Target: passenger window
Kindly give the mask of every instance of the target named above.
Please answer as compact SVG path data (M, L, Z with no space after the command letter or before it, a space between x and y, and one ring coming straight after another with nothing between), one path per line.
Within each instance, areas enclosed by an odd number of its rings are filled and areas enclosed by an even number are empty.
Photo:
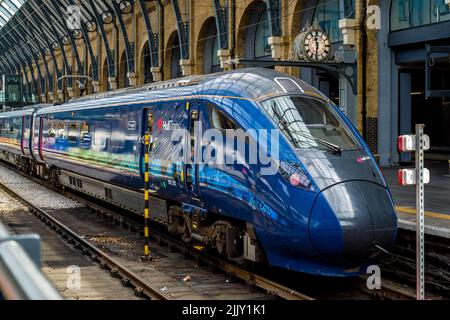
M57 128L57 138L61 139L65 139L65 127L63 123L58 123L57 126L58 130Z
M55 124L52 120L50 123L49 121L48 137L49 138L55 138L56 136Z
M84 146L90 146L91 144L92 137L90 131L89 124L87 123L83 123L81 126L80 136L81 138L81 144Z
M78 127L79 126L75 123L71 123L70 125L69 123L68 138L68 142L72 144L73 144L77 143Z
M223 130L231 129L235 130L236 128L236 124L230 119L221 111L215 106L211 105L209 106L211 117L211 126L216 129Z

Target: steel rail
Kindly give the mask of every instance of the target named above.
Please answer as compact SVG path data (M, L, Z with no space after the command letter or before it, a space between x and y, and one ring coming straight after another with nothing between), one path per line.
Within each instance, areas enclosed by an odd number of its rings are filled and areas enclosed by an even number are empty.
M233 264L216 257L210 254L203 252L185 244L185 243L175 239L149 226L151 230L150 236L161 242L165 242L170 247L178 250L184 254L194 256L213 267L221 270L227 274L244 281L250 285L255 286L271 294L287 300L314 300L314 298L259 275L252 273ZM104 207L65 190L62 194L89 207L97 212L108 216L114 218L121 223L129 226L133 226L136 230L142 230L142 224L121 214Z
M49 225L53 229L71 242L82 250L84 254L88 254L103 267L109 269L112 275L120 277L122 279L122 283L134 287L136 293L148 297L149 299L166 300L170 300L171 298L160 291L110 257L104 252L85 240L79 235L68 227L61 223L50 214L39 208L5 185L0 182L0 188L15 198L19 200L28 207L33 214L37 216L40 220Z
M151 227L151 237L161 242L165 242L168 246L195 257L214 268L221 270L228 275L233 276L251 285L264 290L268 293L287 300L315 300L314 298L259 275L253 273L210 254L198 250ZM38 178L28 175L9 165L8 169L12 170L17 173L44 187L61 194L94 210L99 213L105 214L119 222L127 224L137 230L142 230L142 223L127 217L123 214L119 213L89 200L72 192L62 190ZM97 251L102 252L83 239L79 239L89 247ZM56 220L48 214L44 213L45 215L50 217L51 221ZM23 200L28 204L28 200ZM101 253L96 256L101 257ZM68 228L63 225L62 228ZM39 211L43 210L35 208Z
M314 298L296 291L264 277L257 275L226 261L220 259L210 254L200 251L151 227L151 234L153 238L160 242L165 242L168 246L195 257L209 265L213 268L215 267L230 275L240 279L269 293L284 299L311 300L315 300ZM44 187L61 194L92 209L99 214L105 215L119 223L127 226L141 232L143 222L139 222L129 217L137 218L132 213L124 214L112 210L87 199L84 194L74 190L67 191L58 188L48 182L36 177L28 175L7 163L0 162L9 169L22 176ZM373 296L377 298L398 299L407 299L409 300L414 298L408 291L396 285L396 283L383 281L381 290L370 290L365 287L366 278L361 275L361 287L356 288L357 290Z

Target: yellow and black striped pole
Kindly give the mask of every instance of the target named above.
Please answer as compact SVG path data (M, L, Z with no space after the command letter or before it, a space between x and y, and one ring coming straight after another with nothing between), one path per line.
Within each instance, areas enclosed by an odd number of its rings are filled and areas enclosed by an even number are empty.
M145 165L144 180L145 184L144 189L144 233L145 239L144 254L147 259L149 256L149 246L150 242L149 233L149 156L150 136L147 131L144 136L145 154Z

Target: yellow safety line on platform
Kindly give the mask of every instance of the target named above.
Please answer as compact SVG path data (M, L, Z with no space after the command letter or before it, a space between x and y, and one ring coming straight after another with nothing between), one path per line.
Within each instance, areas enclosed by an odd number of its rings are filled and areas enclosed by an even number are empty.
M447 220L450 220L450 214L446 214L433 212L429 211L425 211L425 216L430 217ZM400 212L411 214L416 214L416 209L414 208L400 206L396 206L396 209Z

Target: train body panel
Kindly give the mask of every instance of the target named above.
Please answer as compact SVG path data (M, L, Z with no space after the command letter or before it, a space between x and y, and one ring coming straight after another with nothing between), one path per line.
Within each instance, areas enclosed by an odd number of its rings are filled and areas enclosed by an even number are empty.
M274 266L321 275L346 276L363 272L369 257L373 256L376 246L387 248L395 238L397 219L391 195L372 154L361 137L342 112L317 90L295 78L266 69L240 69L235 71L152 84L144 87L74 100L63 105L47 106L25 112L9 112L0 116L0 125L20 120L20 130L13 135L1 130L0 147L3 153L15 152L40 168L51 171L62 184L140 213L143 205L144 167L144 133L150 134L149 164L150 190L154 205L150 211L152 217L167 225L170 232L181 236L183 240L204 242L230 258L257 261L264 260ZM231 162L211 161L221 156L234 158ZM245 142L239 147L236 133L244 134ZM269 168L277 168L268 175Z

